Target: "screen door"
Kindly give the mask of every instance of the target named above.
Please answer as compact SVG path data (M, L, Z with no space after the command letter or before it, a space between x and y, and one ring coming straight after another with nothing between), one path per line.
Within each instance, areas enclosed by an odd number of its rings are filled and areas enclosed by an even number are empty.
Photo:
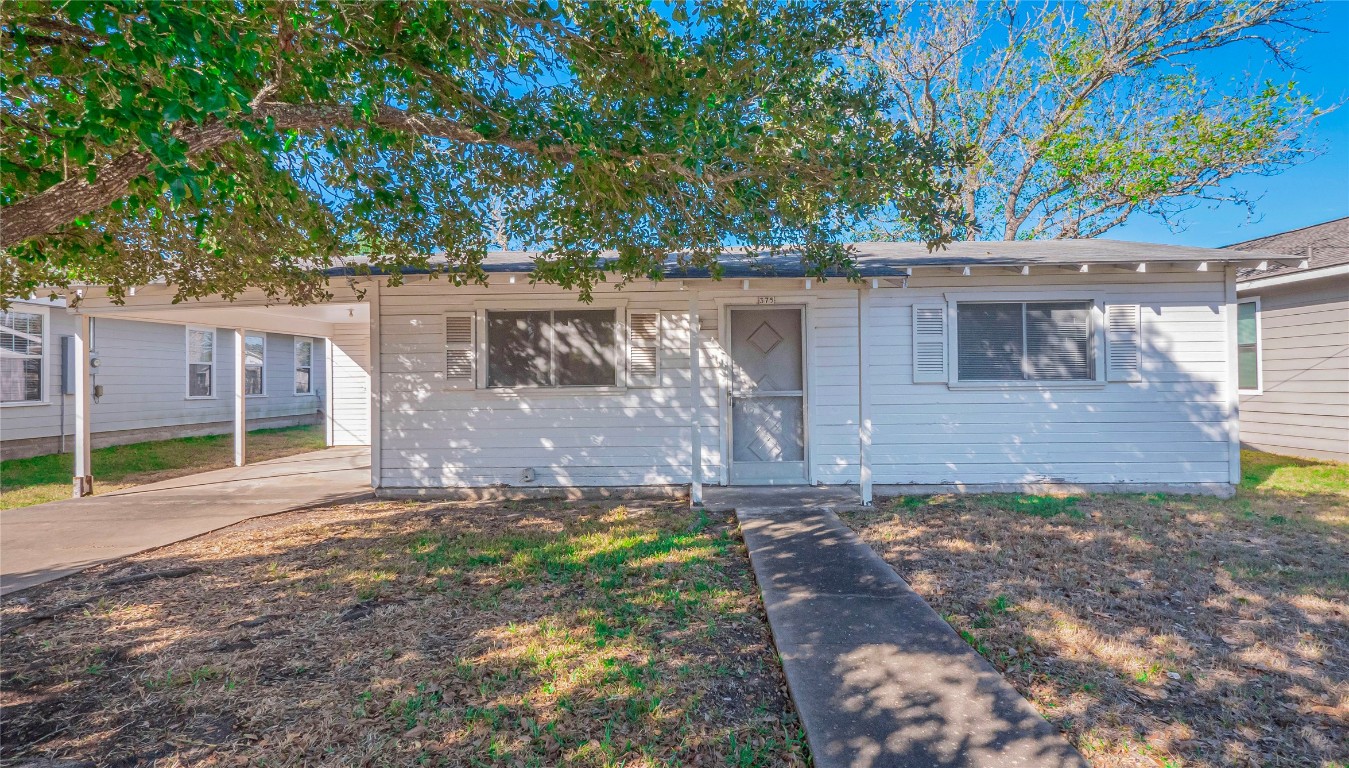
M741 484L800 484L806 482L806 438L803 357L803 310L799 308L776 308L732 308L729 315L731 371L730 407L731 411L731 482Z

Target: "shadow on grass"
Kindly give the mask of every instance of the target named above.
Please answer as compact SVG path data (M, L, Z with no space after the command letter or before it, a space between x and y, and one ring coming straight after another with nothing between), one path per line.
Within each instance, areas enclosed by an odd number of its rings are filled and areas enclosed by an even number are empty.
M109 573L197 564L205 570L179 581L149 581L76 613L5 638L0 700L4 708L7 757L47 755L139 764L163 758L295 762L457 765L608 764L637 761L674 764L807 765L808 755L784 685L742 547L728 519L707 519L676 505L424 504L371 504L260 519L27 592L28 607L6 598L5 619L88 593Z
M1041 497L993 496L902 499L844 517L978 651L990 661L1092 761L1110 765L1140 761L1191 766L1345 764L1349 757L1349 569L1349 495L1303 495L1242 489L1233 500L1158 495L1092 496L1059 500L1061 508Z

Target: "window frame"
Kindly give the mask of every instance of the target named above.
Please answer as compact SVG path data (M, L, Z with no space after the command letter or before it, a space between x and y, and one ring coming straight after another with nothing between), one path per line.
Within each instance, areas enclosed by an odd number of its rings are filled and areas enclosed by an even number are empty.
M989 390L1052 390L1101 389L1107 385L1105 366L1104 320L1105 294L1100 291L1045 291L951 292L944 295L947 309L947 351L948 369L947 388L952 389ZM995 303L1026 304L1059 302L1090 302L1090 328L1088 348L1092 358L1090 366L1092 377L1087 379L1020 379L998 380L961 380L959 369L959 334L958 305L962 303Z
M50 308L48 305L14 301L8 311L42 316L43 329L41 346L39 399L33 400L0 401L0 408L42 406L52 404L49 349L53 333Z
M519 298L491 298L485 297L472 301L469 305L453 311L471 313L474 317L474 384L472 388L446 387L445 391L482 396L492 398L573 396L577 394L622 394L630 389L627 379L627 350L626 346L628 297L597 297L593 303L579 307L574 299L543 297L524 305ZM614 384L552 387L491 387L487 386L488 366L487 313L494 311L561 311L578 309L614 310L616 318L616 332L618 359Z
M268 334L264 332L244 332L244 353L243 357L245 370L243 380L247 387L247 371L250 366L246 363L248 342L249 338L262 339L262 362L258 366L261 392L255 393L244 392L247 398L268 397L267 384L267 375L266 370L267 360Z
M626 389L626 370L627 364L626 345L627 323L624 308L620 306L602 305L577 306L573 304L521 307L517 303L510 305L484 307L478 313L480 362L477 373L479 388L489 392L503 393L598 392ZM613 312L614 378L606 384L532 385L492 386L489 381L489 373L491 366L491 351L489 334L491 313L540 312L550 312L549 337L553 335L553 313L560 312L584 311ZM555 369L556 359L554 354L550 361L550 366Z
M1259 295L1247 298L1240 298L1236 303L1237 316L1235 320L1236 326L1233 342L1232 352L1236 366L1236 387L1239 395L1247 395L1254 396L1263 394L1263 385L1264 381L1263 372L1263 336L1261 304ZM1256 387L1252 389L1240 387L1240 314L1240 304L1254 304L1255 332Z
M293 394L298 395L314 395L313 377L314 363L314 338L295 336L293 340ZM308 366L300 366L298 353L302 343L309 343L310 355L310 362ZM309 371L308 386L307 390L300 390L298 383L298 372L303 368Z
M184 361L185 383L185 399L192 400L207 400L218 399L217 380L219 334L215 328L211 327L192 325L185 325L185 346ZM210 333L212 338L212 358L210 363L194 362L191 357L191 335L194 331ZM208 364L210 368L210 395L191 395L191 368L194 364L199 365Z

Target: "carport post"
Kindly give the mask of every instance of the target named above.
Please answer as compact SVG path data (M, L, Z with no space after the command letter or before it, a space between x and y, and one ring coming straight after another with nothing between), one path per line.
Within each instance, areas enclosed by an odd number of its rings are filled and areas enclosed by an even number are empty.
M333 361L334 345L331 338L325 338L323 347L325 372L324 379L324 400L323 404L325 428L325 447L333 447L335 443L335 422L333 414L333 386L334 378Z
M245 382L245 329L235 328L234 333L234 425L233 433L234 441L234 462L236 466L244 466L246 459L246 405Z
M91 427L92 393L89 367L90 363L90 316L81 313L76 315L76 331L73 338L75 400L74 405L74 440L73 497L78 498L93 494L91 463Z

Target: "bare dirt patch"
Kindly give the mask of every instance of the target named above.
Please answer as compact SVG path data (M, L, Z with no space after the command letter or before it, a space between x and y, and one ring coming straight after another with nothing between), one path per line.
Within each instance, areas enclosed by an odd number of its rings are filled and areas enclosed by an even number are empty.
M1234 500L1157 496L1094 496L1081 499L1025 496L913 497L885 500L875 510L846 514L844 519L1089 758L1093 766L1342 766L1349 762L1349 494L1297 495L1245 490Z
M4 635L0 683L5 765L46 758L114 765L372 764L377 765L805 765L809 760L740 540L731 520L693 514L677 503L603 505L534 502L497 504L367 503L265 518L114 563L3 600L0 615L5 625L75 600L96 597L85 606ZM109 578L182 567L201 567L201 572L106 587Z

